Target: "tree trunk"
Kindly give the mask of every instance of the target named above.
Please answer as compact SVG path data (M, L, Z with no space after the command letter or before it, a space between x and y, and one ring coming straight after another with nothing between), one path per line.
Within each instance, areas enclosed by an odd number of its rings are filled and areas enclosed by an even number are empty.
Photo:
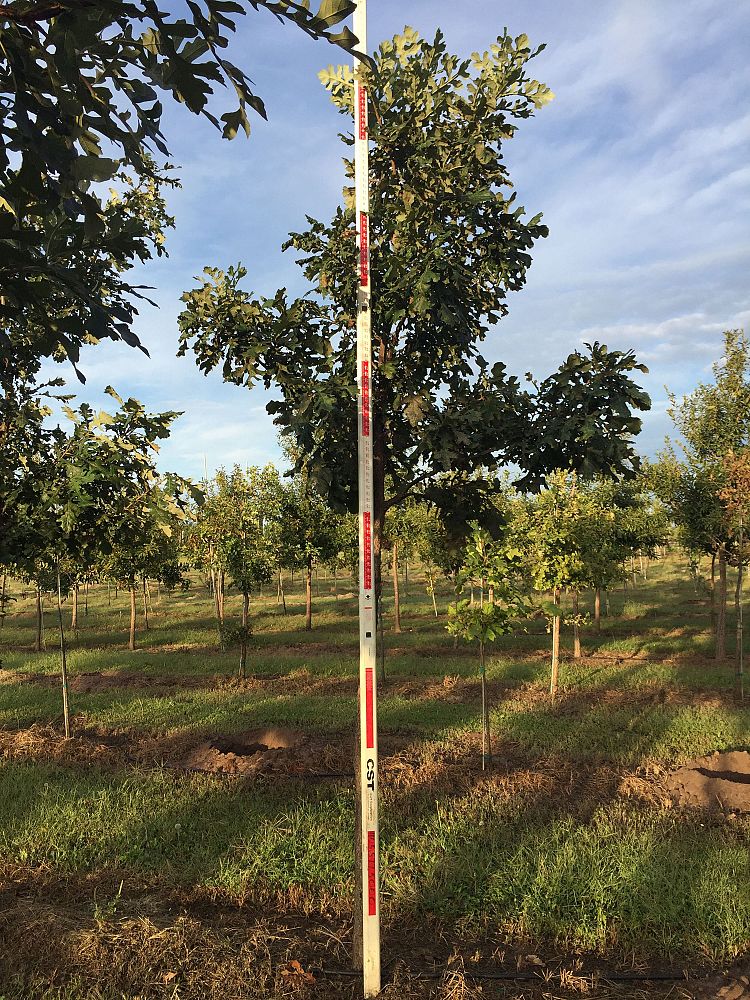
M247 653L247 632L249 617L249 593L243 591L242 612L242 620L241 618L242 630L240 660L240 675L243 680L246 679Z
M72 599L71 624L71 628L73 631L77 630L78 606L79 585L77 581L73 586Z
M434 576L432 571L432 567L428 567L428 578L435 619L439 617L436 601L435 591Z
M715 658L717 662L723 662L726 656L726 609L727 587L727 575L726 552L724 544L719 547L719 585L718 604L716 620L716 641Z
M551 674L550 691L553 701L558 691L559 669L560 625L560 614L555 614L553 618L552 627L552 655ZM554 589L553 600L556 607L559 608L560 604L560 593L558 589Z
M482 770L485 771L490 763L491 757L489 723L487 697L485 660L484 649L484 642L480 639L480 666L481 688L482 710Z
M136 592L135 581L133 580L130 586L130 614L129 637L129 645L128 647L131 651L135 649L136 610Z
M36 593L36 627L35 652L41 652L45 647L43 623L43 597L41 587L37 584Z
M494 607L495 603L495 589L493 584L488 587L488 601L490 605Z
M743 619L742 598L743 576L743 565L741 555L740 558L735 595L736 633L736 683L737 693L741 700L744 700L744 674L743 651Z
M594 604L594 620L597 633L601 631L601 588L597 587L595 591Z
M574 650L574 658L577 659L581 658L581 654L580 631L578 619L579 611L579 594L576 589L573 593L573 609L574 615L573 628Z
M219 574L219 618L222 625L224 624L225 616L225 571L222 569Z
M306 577L306 615L305 630L312 630L312 555L307 556Z
M89 585L87 579L84 582L84 617L88 617L88 599Z
M401 633L400 593L399 589L398 566L398 543L395 538L393 542L392 559L392 573L394 601L394 624L393 631L397 633Z
M715 550L711 556L710 596L710 606L711 624L713 629L716 630L716 609L715 578L716 562L717 554Z
M146 575L144 575L142 579L142 596L144 619L144 629L147 633L149 630L148 607Z
M6 605L7 583L7 573L3 573L2 580L2 589L0 599L0 628L4 627Z
M69 707L69 696L67 666L66 647L62 614L61 582L59 569L58 565L57 580L57 599L58 619L60 643L61 661L62 694L63 702L64 726L65 739L71 738L71 729Z

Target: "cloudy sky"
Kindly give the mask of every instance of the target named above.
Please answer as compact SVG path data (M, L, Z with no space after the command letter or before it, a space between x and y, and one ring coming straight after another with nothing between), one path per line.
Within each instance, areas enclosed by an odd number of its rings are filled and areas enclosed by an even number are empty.
M535 75L554 89L555 100L521 128L504 150L521 202L531 215L541 211L551 236L537 245L526 288L510 299L510 315L492 331L484 354L491 360L504 360L512 372L547 374L583 341L601 340L612 348L634 348L651 373L643 380L654 401L638 447L652 455L669 430L664 385L681 394L709 375L711 362L720 355L722 329L750 325L750 3L719 0L537 0L533 4L519 0L370 0L370 47L409 24L428 37L440 26L451 49L462 56L488 47L504 27L548 47L533 63ZM190 358L176 358L178 298L207 264L223 267L242 260L248 270L248 287L265 295L284 285L297 292L306 290L292 258L278 249L288 231L303 227L305 212L326 219L339 200L342 183L338 134L342 124L317 79L317 70L342 58L338 50L279 24L266 12L250 12L229 55L249 73L266 102L270 121L256 120L251 138L224 142L210 126L177 107L168 109L164 127L184 186L169 197L177 228L169 237L170 259L151 264L138 278L153 286L160 309L143 310L136 329L152 356L110 343L86 351L82 367L88 379L79 396L98 404L105 384L143 400L151 410L185 410L162 454L162 466L194 477L231 463L255 464L278 458L275 430L265 411L265 394L223 385L219 374L203 378Z

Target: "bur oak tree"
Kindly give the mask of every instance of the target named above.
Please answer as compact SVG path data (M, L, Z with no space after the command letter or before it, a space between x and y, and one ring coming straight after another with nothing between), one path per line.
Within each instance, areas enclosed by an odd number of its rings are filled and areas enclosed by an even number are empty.
M575 353L553 377L525 390L501 363L490 364L480 351L487 334L508 311L508 295L524 285L534 243L548 233L539 215L529 218L518 201L502 152L520 124L552 98L549 89L529 74L529 63L538 52L524 36L501 35L488 51L463 59L449 53L440 31L430 43L409 29L379 46L369 78L371 156L370 160L373 377L374 548L378 592L385 512L411 498L431 503L449 517L460 501L464 524L492 484L473 473L504 461L517 463L529 484L541 482L547 469L561 467L629 471L634 461L630 438L641 424L631 411L648 408L648 398L629 377L638 366L632 353L609 352L595 344L587 356ZM245 267L207 268L199 286L183 295L180 354L192 351L204 374L218 368L226 381L250 387L261 382L278 395L267 407L323 495L340 508L357 509L356 360L356 318L359 290L356 254L351 125L344 132L346 186L342 204L327 223L309 216L306 230L292 234L286 246L294 251L313 293L293 300L283 288L267 298L242 290ZM320 77L338 111L352 121L353 71L331 66Z

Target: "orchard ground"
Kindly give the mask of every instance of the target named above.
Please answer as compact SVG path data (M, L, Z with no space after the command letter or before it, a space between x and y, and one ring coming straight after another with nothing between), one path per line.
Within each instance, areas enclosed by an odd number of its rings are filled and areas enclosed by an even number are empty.
M237 678L238 653L219 649L210 596L196 576L189 591L153 596L149 633L139 632L136 652L127 651L128 594L93 586L69 650L74 738L63 740L55 616L46 613L47 652L34 653L34 599L12 584L13 603L1 631L0 695L0 997L84 1000L361 996L359 981L343 974L350 968L354 815L353 764L357 666L356 600L346 579L337 598L320 574L312 632L304 631L304 594L287 582L287 616L272 595L252 599L253 643L245 682ZM445 608L452 595L445 583L436 619L419 573L402 586L402 634L392 634L386 601L387 680L380 697L384 995L390 997L730 996L750 995L741 977L750 973L750 813L718 800L701 809L684 805L669 778L685 763L716 751L750 750L750 706L734 696L734 664L713 662L707 588L691 583L683 559L675 554L648 566L648 578L612 593L600 634L585 626L583 660L565 657L557 700L547 694L550 640L541 621L495 643L488 661L493 765L482 773L477 650L454 642L445 631ZM227 616L238 618L240 597L227 599ZM750 792L750 780L737 775L734 786ZM678 977L642 983L643 974Z

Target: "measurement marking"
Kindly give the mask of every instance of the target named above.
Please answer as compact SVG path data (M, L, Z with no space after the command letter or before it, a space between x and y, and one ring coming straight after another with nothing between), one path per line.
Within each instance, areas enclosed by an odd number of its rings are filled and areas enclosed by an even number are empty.
M359 85L358 115L359 123L358 136L360 140L367 140L368 115L367 106L367 88Z
M363 581L365 590L372 590L372 546L371 513L368 511L364 511L363 516L364 556L364 564Z
M369 282L369 222L367 213L361 210L359 215L360 235L360 282L361 286L366 287Z
M366 673L366 744L368 749L374 749L374 717L373 710L374 706L373 691L373 668L367 668Z
M370 381L369 360L363 360L362 365L362 380L361 384L362 400L362 434L369 437L370 431Z
M376 868L376 838L375 831L368 831L368 905L369 916L375 916L377 913L377 891Z

